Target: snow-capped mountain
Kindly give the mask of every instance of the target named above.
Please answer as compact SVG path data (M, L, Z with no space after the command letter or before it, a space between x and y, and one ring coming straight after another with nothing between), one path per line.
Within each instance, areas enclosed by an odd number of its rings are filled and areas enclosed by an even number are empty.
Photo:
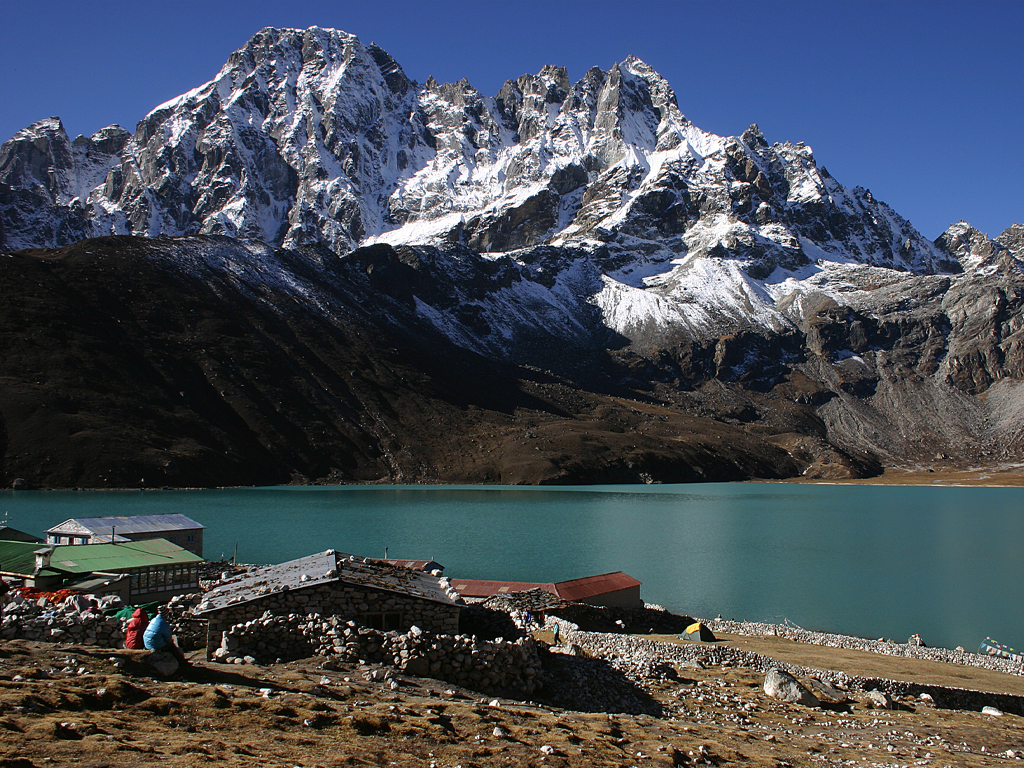
M56 117L43 120L20 132L0 149L2 247L55 247L89 236L222 234L291 248L316 243L342 254L367 243L463 245L478 253L510 253L545 244L566 249L565 263L554 268L578 273L581 253L597 279L591 300L601 308L606 326L630 338L653 326L713 334L738 323L776 331L791 326L803 292L822 289L837 266L866 265L915 273L960 272L961 264L865 189L844 187L816 163L809 146L767 143L755 125L738 137L721 137L701 130L684 118L669 83L635 57L604 71L594 68L573 85L556 66L508 81L496 96L483 96L464 80L456 84L413 83L386 52L339 30L266 28L235 52L215 79L151 111L131 135L115 125L71 142Z
M594 67L574 84L559 67L507 81L498 94L486 97L467 83L412 82L385 51L338 30L265 28L231 56L213 80L156 108L131 133L115 125L72 141L55 116L30 125L0 147L0 249L56 248L98 237L96 253L128 255L165 274L227 286L218 294L293 323L298 311L329 325L355 310L385 307L400 336L428 326L445 341L489 361L545 369L603 392L633 387L730 423L760 419L774 451L781 444L800 466L838 449L847 463L957 453L975 458L1004 437L1008 452L1020 451L1024 436L991 436L1014 421L1016 390L992 386L1024 377L1021 310L1024 228L1016 224L993 240L961 221L932 243L866 188L845 186L828 173L805 144L769 143L754 124L739 136L721 137L702 130L686 119L669 84L644 62L631 57L605 71ZM147 248L112 235L160 239ZM65 252L80 260L95 252L83 244ZM711 381L737 389L701 389Z

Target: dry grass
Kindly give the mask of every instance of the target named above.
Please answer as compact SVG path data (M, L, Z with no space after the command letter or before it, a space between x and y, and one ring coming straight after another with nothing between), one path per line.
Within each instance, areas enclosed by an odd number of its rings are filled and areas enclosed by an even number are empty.
M321 766L390 765L444 768L498 766L669 766L702 764L757 766L811 765L1006 765L1006 758L995 755L1024 746L1024 717L938 709L910 700L891 711L872 710L858 697L834 709L810 709L769 700L761 690L762 675L742 668L678 669L678 679L648 683L648 693L662 706L663 716L586 713L562 710L542 703L501 701L500 707L489 706L490 698L434 680L398 676L398 690L363 679L357 667L324 672L316 659L267 667L196 663L183 680L161 681L144 676L131 662L119 670L110 659L131 654L17 641L0 647L0 768L34 768L70 764L126 768L141 765ZM800 654L807 663L828 654L837 662L862 664L865 660L813 647L794 649L773 641L776 652ZM728 638L730 642L767 650L751 639ZM905 661L880 658L879 665L898 664ZM497 725L508 735L494 735Z

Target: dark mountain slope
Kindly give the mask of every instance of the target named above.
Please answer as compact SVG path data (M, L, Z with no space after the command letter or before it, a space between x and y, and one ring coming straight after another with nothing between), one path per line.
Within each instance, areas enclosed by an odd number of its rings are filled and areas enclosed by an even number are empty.
M323 251L288 252L222 238L152 239L112 237L84 241L58 250L4 254L0 282L5 300L0 308L0 408L5 446L2 469L4 485L22 477L33 487L100 487L252 485L297 481L618 482L776 477L798 474L804 467L761 435L674 408L624 399L611 392L584 391L556 375L494 362L454 346L410 311L407 302L373 290L363 262L347 263ZM607 360L605 379L615 381L614 361Z

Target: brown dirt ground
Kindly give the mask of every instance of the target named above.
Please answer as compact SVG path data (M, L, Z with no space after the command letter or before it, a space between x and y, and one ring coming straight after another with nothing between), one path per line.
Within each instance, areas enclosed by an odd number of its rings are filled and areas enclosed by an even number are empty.
M489 706L491 698L436 680L397 676L398 689L364 679L356 666L324 671L319 659L269 666L230 666L201 661L201 652L181 678L160 680L147 676L136 652L14 641L0 644L0 768L26 768L62 765L101 767L227 765L312 766L390 765L444 768L486 766L867 765L986 766L1016 764L1024 743L1024 718L1009 714L995 717L972 711L940 710L917 701L902 702L895 710L871 710L858 695L831 709L811 709L769 700L762 691L763 675L744 668L678 669L678 679L651 683L647 692L663 707L663 716L586 713L501 698L499 706ZM809 665L868 664L850 652L772 641L773 649ZM878 657L879 668L893 674L906 660ZM768 644L730 637L726 641L764 650ZM508 735L493 735L499 725Z
M936 485L995 486L1018 487L1024 486L1024 466L1015 464L982 468L966 469L958 469L941 466L929 467L920 466L908 467L886 468L882 475L869 478L836 480L834 484L881 485ZM821 482L794 478L778 482L797 483Z
M779 637L753 637L719 633L715 635L723 644L784 661L816 669L842 671L848 674L866 677L876 677L918 683L1024 696L1024 677L982 668L927 660L885 656L866 651L810 645ZM681 643L676 636L653 635L650 639Z

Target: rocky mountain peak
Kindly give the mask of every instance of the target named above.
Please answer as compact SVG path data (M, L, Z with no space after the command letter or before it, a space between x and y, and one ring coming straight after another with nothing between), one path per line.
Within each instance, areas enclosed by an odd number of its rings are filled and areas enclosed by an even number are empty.
M1000 234L996 239L998 242L1012 252L1015 258L1024 262L1024 225L1018 223L1014 223Z
M634 55L606 70L592 68L573 84L564 68L546 64L538 73L510 80L491 98L465 81L415 84L385 50L340 30L264 28L232 54L213 80L152 110L131 135L116 126L71 143L55 117L18 133L0 149L0 244L8 248L61 244L95 235L223 235L292 248L312 244L340 254L375 243L460 248L479 253L511 253L550 247L545 275L581 268L581 253L608 325L627 338L639 338L656 326L696 333L736 323L772 328L788 327L801 303L788 301L795 286L846 263L919 274L953 272L986 261L978 247L1007 253L1005 245L980 245L962 232L935 246L866 189L845 186L818 167L810 148L800 143L769 144L755 124L738 137L721 137L701 130L686 119L668 82ZM708 291L719 280L729 291Z
M50 117L38 121L17 133L0 147L0 183L43 195L51 203L66 202L69 180L74 171L74 160L70 141L59 117Z
M1015 231L1012 226L994 240L964 221L960 221L950 226L936 241L936 245L958 261L965 271L977 273L1019 271L1021 267L1020 231Z

